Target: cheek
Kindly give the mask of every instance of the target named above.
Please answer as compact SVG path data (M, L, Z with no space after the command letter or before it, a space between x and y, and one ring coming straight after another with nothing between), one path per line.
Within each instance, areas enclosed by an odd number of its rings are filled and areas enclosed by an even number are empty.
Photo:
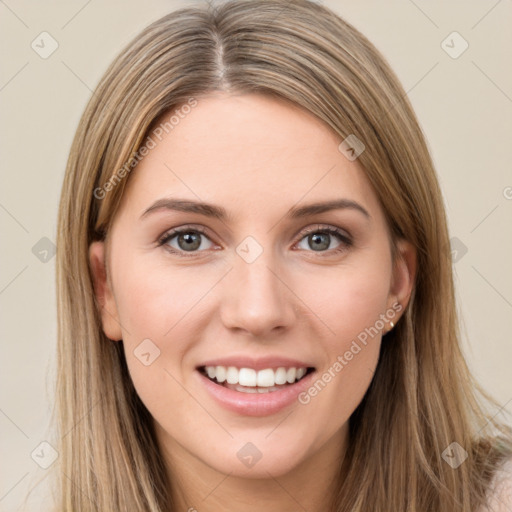
M382 330L383 325L380 316L386 311L391 279L391 264L385 256L385 251L379 252L372 248L359 256L355 256L347 262L320 272L316 271L312 272L310 276L302 275L298 277L297 294L301 297L305 297L304 302L326 327L324 340L330 352L347 351L351 340L357 338L359 334L377 325L378 330ZM381 254L380 258L374 254Z
M198 303L211 287L215 280L211 273L206 275L183 268L173 268L160 262L156 264L145 261L134 261L130 263L130 271L119 275L118 295L118 309L121 322L131 336L135 335L162 340L172 335L172 331L189 322L197 310Z
M124 259L124 266L118 265L116 293L119 317L124 333L123 341L126 359L131 378L140 398L156 419L165 411L190 407L190 397L179 382L183 382L182 365L192 344L194 334L206 328L208 320L201 300L219 278L211 273L194 272L185 268L172 268L168 265Z
M380 253L382 258L374 257L368 250L368 258L360 257L355 264L342 265L334 271L316 275L314 293L310 292L308 305L329 329L322 329L325 334L322 338L321 344L326 358L319 375L320 382L316 385L319 394L323 394L325 389L325 401L319 400L317 406L322 407L336 407L342 416L348 418L363 397L370 383L378 361L382 331L385 327L383 320L387 306L387 301L390 288L391 270L390 260L386 260L385 252ZM305 287L302 292L304 297L306 292Z
M380 280L376 281L377 276L361 278L357 272L352 277L346 276L341 280L338 288L329 290L323 297L321 301L324 307L321 318L333 332L328 331L322 338L322 348L325 353L325 362L319 370L317 378L312 385L300 399L301 403L307 406L312 416L326 418L323 428L327 434L334 434L340 426L348 420L363 398L372 380L378 361L381 342L382 321L380 316L385 312L388 287L388 282L380 276Z

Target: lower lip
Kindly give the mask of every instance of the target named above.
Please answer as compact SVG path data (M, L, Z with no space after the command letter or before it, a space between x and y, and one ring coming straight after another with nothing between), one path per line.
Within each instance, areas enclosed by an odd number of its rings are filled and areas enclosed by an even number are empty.
M217 384L212 381L198 370L196 370L200 380L214 400L226 409L239 414L249 416L265 416L277 413L297 400L298 395L309 387L312 380L316 372L314 371L304 377L299 381L277 391L262 393L246 393L233 390Z

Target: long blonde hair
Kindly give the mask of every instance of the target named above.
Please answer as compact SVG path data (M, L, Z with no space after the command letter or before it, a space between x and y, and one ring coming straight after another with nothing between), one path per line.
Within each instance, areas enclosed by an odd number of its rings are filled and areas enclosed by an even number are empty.
M381 54L361 33L326 7L304 0L233 0L214 8L192 7L172 12L150 25L118 55L101 80L80 121L69 156L59 210L57 247L58 353L55 416L60 437L59 458L56 467L56 502L58 511L136 511L166 512L174 510L168 491L168 479L152 426L151 416L138 397L127 370L122 342L113 344L103 333L88 260L88 247L92 241L105 239L137 159L138 151L162 115L214 91L267 94L293 102L323 120L341 139L353 133L367 146L359 159L380 201L395 241L402 237L417 248L418 260L415 288L404 315L394 330L383 338L380 358L371 386L350 420L350 445L339 471L332 511L395 511L473 512L483 503L488 483L500 461L512 454L510 427L498 424L484 408L482 397L497 406L472 379L461 352L447 223L440 189L423 134L403 88ZM441 453L455 441L468 452L467 460L456 469L445 462Z

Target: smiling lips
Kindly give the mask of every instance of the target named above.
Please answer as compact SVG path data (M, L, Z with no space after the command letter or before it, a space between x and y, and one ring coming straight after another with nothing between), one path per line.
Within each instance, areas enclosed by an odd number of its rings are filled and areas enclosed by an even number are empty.
M316 371L314 367L302 362L280 359L250 360L246 358L210 361L206 364L196 367L195 375L199 377L199 383L212 399L222 407L237 414L245 416L265 416L275 414L297 402L297 397L309 387L315 377Z

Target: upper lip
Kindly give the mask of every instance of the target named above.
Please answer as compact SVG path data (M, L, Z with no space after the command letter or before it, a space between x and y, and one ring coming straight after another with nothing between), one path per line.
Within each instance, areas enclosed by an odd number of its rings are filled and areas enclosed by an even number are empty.
M289 367L302 368L315 368L310 362L300 361L296 359L291 359L286 357L270 356L259 358L244 356L230 356L232 357L227 357L209 360L197 366L197 368L200 368L208 366L218 366L242 368L251 368L255 370L261 370L270 368L275 369L280 367L291 368Z

